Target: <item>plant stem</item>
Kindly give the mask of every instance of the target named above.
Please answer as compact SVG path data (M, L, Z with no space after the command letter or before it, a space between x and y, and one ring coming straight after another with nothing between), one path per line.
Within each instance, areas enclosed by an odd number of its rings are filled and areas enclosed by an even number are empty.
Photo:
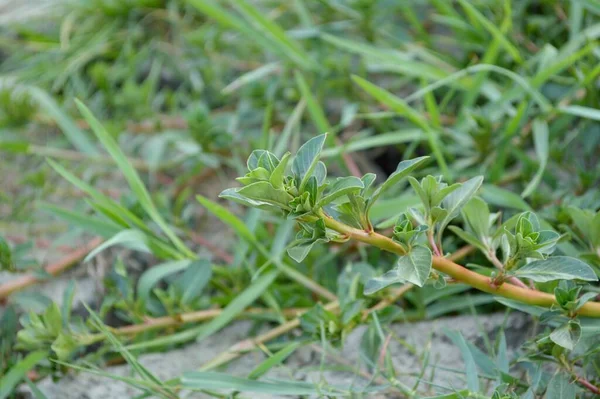
M504 264L498 259L496 255L493 251L489 251L488 258L493 265L498 269L501 271L504 271ZM525 289L529 289L530 288L521 281L521 280L516 277L512 276L514 277L509 277L508 281L514 284L515 285Z
M126 335L134 335L157 329L173 327L188 323L206 321L214 318L220 315L224 309L208 309L204 310L154 318L151 318L142 323L129 325L110 329L111 333L121 336ZM241 313L239 317L250 317L258 315L263 315L276 314L269 309L257 308L248 308ZM99 342L107 338L103 333L81 336L81 340L87 344ZM310 309L306 308L290 308L282 310L283 315L287 317L295 317Z
M74 265L102 242L102 238L95 238L85 245L69 254L62 259L52 264L45 267L45 272L53 276L59 275ZM21 290L44 280L33 274L28 274L0 285L0 302L14 292Z
M481 291L521 302L529 305L549 307L557 303L554 295L509 284L503 284L495 287L490 278L479 274L459 265L448 259L440 256L433 256L433 267L437 270L450 276L456 280L469 285ZM326 215L324 221L327 227L357 240L399 255L405 255L404 249L391 239L376 232L367 232L346 225ZM600 317L600 302L588 302L578 310L578 315L593 317Z
M577 377L576 382L580 384L580 385L596 395L600 395L600 388L592 384L592 383L585 379L581 377Z
M432 228L431 228L427 231L427 235L429 243L435 256L442 256L442 254L435 242L434 235Z

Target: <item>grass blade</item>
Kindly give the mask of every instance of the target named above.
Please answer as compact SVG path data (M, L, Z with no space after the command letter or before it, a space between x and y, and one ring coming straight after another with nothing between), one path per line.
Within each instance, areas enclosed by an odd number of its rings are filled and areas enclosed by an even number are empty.
M9 369L7 373L0 378L0 399L4 399L8 397L19 382L25 378L27 372L33 368L37 364L48 356L47 351L37 351L29 354L23 359Z
M196 257L176 235L168 225L153 203L149 193L143 183L136 170L132 166L114 139L104 128L84 104L77 100L75 101L80 111L98 138L115 161L126 179L141 205L149 216L161 229L181 253L191 258Z

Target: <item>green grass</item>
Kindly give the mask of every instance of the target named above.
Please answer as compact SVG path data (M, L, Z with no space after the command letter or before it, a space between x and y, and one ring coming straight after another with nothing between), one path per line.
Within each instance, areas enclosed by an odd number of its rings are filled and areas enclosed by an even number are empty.
M369 296L362 292L368 280L395 267L398 256L342 240L335 248L321 243L332 238L307 219L304 236L292 221L218 200L216 193L247 173L246 160L254 149L270 150L277 157L296 152L305 141L328 132L321 158L331 178L356 175L340 184L346 191L325 208L347 200L356 205L391 175L400 161L427 155L429 160L411 173L419 182L426 175L441 176L448 185L485 180L477 193L490 207L476 213L505 223L511 232L520 212L535 211L541 227L561 234L555 254L578 258L600 274L600 131L598 44L600 37L600 5L595 1L480 0L338 1L174 0L78 1L52 9L41 18L0 24L0 178L0 268L48 279L37 256L75 242L73 237L103 237L105 243L90 255L111 259L93 315L83 318L66 304L57 313L53 304L60 299L20 291L8 297L0 329L0 397L8 397L19 383L35 386L27 372L33 369L40 377L74 368L113 378L102 366L118 357L131 363L138 374L124 381L158 397L178 397L181 388L196 389L219 398L226 386L241 392L368 395L351 387L265 379L270 370L280 369L299 347L316 346L328 360L336 360L335 349L358 325L368 324L362 343L361 377L371 381L370 389L416 397L483 397L487 380L501 397L535 391L546 398L593 394L572 381L578 376L598 387L598 354L592 350L577 354L557 344L549 329L522 352L530 356L529 377L514 371L509 379L504 341L491 342L485 355L454 331L447 336L461 349L466 366L454 387L429 385L425 348L412 348L424 361L414 372L419 381L416 387L407 386L392 365L393 354L381 355L389 323L517 309L539 315L539 309L452 284L438 290L442 277L401 293L394 284ZM249 318L262 331L239 343L244 353L262 351L267 357L246 376L230 376L224 366L243 354L231 347L199 371L192 370L172 381L161 381L139 365L138 356L151 351L166 351L219 332L241 318ZM389 237L400 215L421 203L412 183L394 180L366 215L345 215L347 225L369 229L371 225ZM460 252L479 232L457 203L449 231L431 238L447 253ZM460 263L489 276L493 261L505 262L499 249L497 259L477 251L467 252ZM562 371L535 379L535 360L541 357ZM590 298L600 292L596 283L580 291L570 286L556 292ZM308 175L298 187L285 179L285 189L316 190ZM368 181L357 179L370 172L378 174L371 188L355 192ZM578 326L557 320L566 336L577 336ZM301 242L300 252L306 258L298 263L286 253ZM598 331L597 324L582 320L582 336ZM557 283L538 283L539 290L553 294ZM149 317L165 325L143 329ZM134 336L116 325L142 329ZM138 253L148 264L136 269ZM238 202L249 203L242 195L229 193ZM209 318L196 312L219 310ZM298 319L293 309L307 312Z

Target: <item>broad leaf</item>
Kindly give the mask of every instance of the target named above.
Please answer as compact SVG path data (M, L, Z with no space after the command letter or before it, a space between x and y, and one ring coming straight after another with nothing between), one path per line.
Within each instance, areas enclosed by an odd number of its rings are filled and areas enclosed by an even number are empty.
M570 377L562 372L557 372L559 373L555 374L548 384L546 392L545 399L576 399L576 386L572 382Z
M578 321L574 320L569 320L568 322L553 331L550 335L550 339L556 344L560 346L569 350L573 350L581 337L581 327Z
M364 288L364 295L370 295L376 292L385 288L390 285L397 283L405 283L406 281L401 275L401 274L397 268L390 270L381 276L375 277L367 281Z
M336 179L329 189L326 195L323 196L319 201L317 205L319 208L330 203L338 198L348 194L352 192L357 192L364 188L362 180L358 178L353 176L349 176Z
M415 245L408 254L400 257L397 262L396 267L400 274L401 278L418 286L422 287L429 276L432 264L432 256L431 251L427 247L420 245Z
M556 256L543 260L536 260L516 270L513 274L520 278L527 278L537 282L544 282L556 280L573 280L598 281L598 278L591 267L585 263L575 258L563 256Z

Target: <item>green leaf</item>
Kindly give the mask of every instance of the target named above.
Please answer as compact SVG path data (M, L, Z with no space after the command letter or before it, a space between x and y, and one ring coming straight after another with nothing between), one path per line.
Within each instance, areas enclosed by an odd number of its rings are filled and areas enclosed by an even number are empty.
M544 282L556 280L573 280L598 281L598 278L591 267L578 259L564 256L556 256L543 260L536 260L525 265L514 272L513 275L520 278L527 278L537 282Z
M570 377L562 372L557 372L552 378L548 384L546 392L545 399L576 399L576 385L572 382Z
M489 209L487 203L478 197L474 197L466 203L462 209L462 214L467 224L480 240L489 236L490 216Z
M58 359L62 360L66 360L70 358L73 353L80 347L80 345L75 338L67 333L63 333L61 332L51 345L51 349L55 352Z
M333 183L329 188L327 193L321 198L317 204L317 207L322 207L332 202L338 198L351 193L355 193L359 191L365 187L362 180L356 177L352 176L344 177L336 179Z
M181 303L184 305L189 305L195 297L196 297L201 293L212 277L212 270L210 262L206 260L199 260L191 263L181 276L178 282L182 290L181 297Z
M286 152L277 166L271 174L270 178L270 182L274 188L279 189L283 189L283 182L286 170L287 165L290 158L291 152Z
M279 207L267 202L263 201L259 201L248 198L238 193L239 188L230 188L221 192L219 195L220 198L224 198L241 204L250 207L261 209L267 211L275 212L280 211Z
M554 343L560 346L569 350L573 350L581 337L581 326L577 320L570 320L563 325L552 331L549 337Z
M291 210L289 202L294 198L284 190L274 188L269 182L263 181L259 181L238 189L237 193L252 200L263 202L274 205L286 210Z
M144 306L155 314L161 313L161 307L157 304L151 301L151 294L152 290L160 280L170 275L184 270L191 265L191 260L180 260L178 261L171 261L156 265L144 272L138 281L137 286L137 299L147 306Z
M432 256L430 249L422 245L415 245L408 254L401 256L396 263L396 267L383 275L369 280L365 286L365 295L369 295L386 287L392 284L408 281L420 287L424 285L431 271Z
M47 357L48 353L45 351L37 351L29 354L23 359L10 368L5 375L0 378L0 399L4 399L9 397L19 382L24 379L28 371L41 361Z
M65 169L64 167L50 159L46 159L50 166L64 178L72 184L89 195L101 208L108 212L102 212L105 216L114 221L114 216L123 221L129 226L133 227L134 226L147 232L151 232L147 225L138 217L126 208L116 203L105 195L87 183L77 177Z
M257 366L248 374L247 378L254 380L259 378L263 375L267 373L269 370L285 361L288 357L302 345L302 342L292 342L284 347L280 350L272 355L262 362Z
M39 208L54 214L73 225L81 228L86 231L99 235L106 238L113 236L123 229L122 227L115 223L109 220L103 220L99 218L93 217L87 214L73 211L68 209L62 208L46 203L39 204Z
M410 173L417 168L423 164L429 157L424 155L423 157L415 158L414 159L401 161L398 165L395 171L390 175L386 181L379 186L371 196L368 201L367 206L367 217L369 211L372 206L383 193L390 188L399 182Z
M453 191L447 196L444 199L442 203L443 207L448 213L442 220L439 227L438 234L442 232L452 219L454 219L460 212L463 206L471 200L480 187L483 181L483 176L477 176L465 182L457 189Z
M535 149L537 157L539 161L539 167L533 178L522 192L521 196L524 198L529 196L536 189L540 182L547 164L549 153L549 132L547 122L544 120L536 118L533 122L532 127Z
M577 105L569 105L565 106L559 106L558 111L562 113L575 116L597 121L600 121L600 110L598 109Z
M422 287L428 278L431 270L432 262L432 255L430 249L421 245L416 245L411 248L409 253L399 258L396 264L396 268L399 272L401 278L418 286Z
M396 267L380 276L372 278L365 283L364 291L364 295L370 295L379 291L385 288L390 285L398 283L406 283L400 272Z
M472 234L456 226L449 226L449 229L467 243L477 248L484 253L487 252L487 247L479 238Z
M306 182L311 175L316 165L319 160L319 156L321 152L327 136L326 132L309 140L300 147L292 164L292 172L299 180L299 190L302 191Z
M287 250L288 255L297 262L300 263L304 260L314 245L321 242L325 242L328 240L322 239L315 240L307 240L307 242L289 247Z
M318 186L322 186L325 181L327 174L327 170L326 166L323 162L319 161L316 165L312 173L312 175L316 178Z
M89 253L84 260L84 263L92 259L98 254L108 248L113 246L118 245L134 250L147 253L152 253L152 252L147 243L147 236L139 230L128 229L130 230L123 230L104 242Z
M271 159L273 158L277 159L275 155L266 150L260 149L253 150L247 160L247 167L249 171L253 171L259 167L262 167L271 172L271 168L265 168L264 165L259 165L259 161L263 155L267 154L267 159ZM272 166L272 162L271 162L269 166Z

